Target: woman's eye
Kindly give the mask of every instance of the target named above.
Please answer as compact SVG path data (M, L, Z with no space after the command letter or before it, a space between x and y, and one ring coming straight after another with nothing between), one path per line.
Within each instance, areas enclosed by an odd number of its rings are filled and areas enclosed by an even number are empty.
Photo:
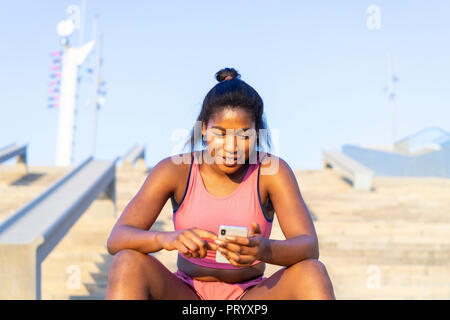
M250 138L250 135L246 134L248 135L243 134L240 134L236 135L237 138L242 140L246 140ZM213 132L213 135L217 137L223 138L227 135L225 133L217 132Z

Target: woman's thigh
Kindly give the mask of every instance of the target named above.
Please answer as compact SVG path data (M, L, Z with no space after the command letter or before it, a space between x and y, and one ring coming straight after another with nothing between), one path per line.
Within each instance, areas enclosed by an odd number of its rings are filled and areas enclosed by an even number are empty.
M321 262L315 259L308 259L297 263L292 266L284 268L276 272L271 276L248 290L241 299L244 300L255 300L259 299L274 300L281 299L286 300L309 299L335 299L333 287L325 267Z
M115 256L109 273L106 299L143 299L147 298L160 300L171 299L195 300L199 298L192 288L177 277L169 270L155 257L130 249L126 249L118 252Z

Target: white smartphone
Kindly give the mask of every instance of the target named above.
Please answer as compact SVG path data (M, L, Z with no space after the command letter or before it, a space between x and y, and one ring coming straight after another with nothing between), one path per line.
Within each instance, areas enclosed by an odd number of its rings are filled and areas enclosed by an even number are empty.
M220 240L225 240L226 236L235 236L248 237L248 228L239 226L237 226L222 225L219 227L218 238ZM216 253L216 257L215 261L221 263L230 263L228 259L221 254L217 249Z

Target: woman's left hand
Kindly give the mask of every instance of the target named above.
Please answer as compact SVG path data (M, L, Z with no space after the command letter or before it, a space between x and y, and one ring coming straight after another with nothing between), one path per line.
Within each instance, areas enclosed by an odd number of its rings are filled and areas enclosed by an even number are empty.
M218 246L218 250L229 260L232 265L244 267L249 266L256 260L260 260L266 247L266 239L262 237L262 233L258 224L252 221L251 229L248 237L232 236L227 236L225 240L215 240L215 242Z

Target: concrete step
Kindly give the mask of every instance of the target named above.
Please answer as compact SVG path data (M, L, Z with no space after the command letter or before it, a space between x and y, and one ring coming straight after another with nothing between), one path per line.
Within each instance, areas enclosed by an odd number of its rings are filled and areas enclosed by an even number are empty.
M449 271L449 267L447 265L411 264L380 264L378 265L382 272L398 274L400 273L407 274L425 275L442 274L446 274L450 277ZM373 264L357 263L353 263L349 264L345 257L332 258L326 257L328 258L319 258L328 268L332 268L336 270L343 274L351 274L357 272L366 272L366 269ZM347 266L344 269L343 266Z
M59 260L55 259L43 264L42 273L42 290L48 294L43 295L43 299L103 299L106 288L109 270L112 262L112 256L106 254L102 254L100 259L97 257L91 260L63 259ZM96 287L101 288L101 290L91 290Z
M79 278L82 283L91 281L95 281L96 278L99 279L103 277L107 279L110 267L99 264L92 264L79 263L77 264L66 264L58 266L49 267L42 271L42 282L46 284L56 282L66 283L69 281L78 281Z
M386 253L387 255L391 255L396 252L398 256L406 254L408 255L415 254L420 256L425 255L435 254L439 255L448 253L450 246L443 244L435 244L431 245L425 244L419 244L412 242L411 244L405 243L381 243L371 242L353 241L350 239L345 239L334 241L324 241L319 239L319 248L321 252L339 251L343 251L347 254L351 254L353 250L357 254L371 253L378 254Z
M100 300L104 299L106 291L106 287L99 286L94 283L85 283L78 288L74 287L68 288L66 284L58 282L54 282L52 283L47 283L45 288L43 288L42 293L42 297L44 300L55 299L65 300L72 299L78 299L87 300L96 299Z
M332 250L327 251L321 250L320 255L320 260L327 260L335 258L341 258L345 260L342 264L342 266L353 264L382 265L397 265L402 264L417 265L421 265L425 264L430 265L448 265L449 257L448 258L449 252L443 252L438 253L430 252L431 253L423 252L406 252L402 253L385 250L378 251L374 250L339 250L339 252L335 252Z
M407 223L377 222L347 222L343 223L337 222L327 222L319 221L315 223L316 232L332 236L330 235L341 236L370 236L374 237L379 236L385 236L398 237L403 240L406 237L420 238L424 237L426 238L441 237L447 240L450 229L450 223L429 224Z
M84 296L74 296L72 295L66 298L65 300L105 300L105 294L100 294L101 293L97 294L91 294Z
M368 286L374 283L374 281L382 287L391 286L411 286L415 287L430 286L440 286L444 284L449 283L447 277L443 276L436 278L418 278L414 276L401 277L397 277L397 275L388 275L382 274L380 278L376 277L372 277L368 274L359 276L353 276L349 275L345 276L336 276L330 272L329 273L330 278L333 284L340 285L346 284L350 285L361 286ZM378 283L378 278L380 280Z
M408 270L407 268L393 268L390 266L367 265L369 266L353 267L348 267L349 270L344 271L344 266L328 266L327 270L333 283L343 284L344 283L360 284L362 285L376 281L382 286L397 285L426 286L433 285L450 284L450 276L448 270L442 270L444 267L429 274L425 274L421 272Z
M393 241L388 238L373 240L375 239L360 239L348 237L344 237L340 238L336 237L319 237L319 248L324 250L341 249L348 250L355 249L378 250L394 250L399 252L410 251L435 252L450 252L450 243L434 241L436 242L426 241L417 241L412 238L410 242L404 241L403 242Z
M73 246L103 248L106 250L107 241L110 234L104 234L100 233L96 234L95 233L91 234L87 233L85 234L76 234L72 235L59 244L61 248L64 248L70 251Z
M104 261L104 256L108 254L104 248L98 247L75 247L71 251L61 250L56 250L50 253L50 255L45 259L43 263L48 264L48 265L66 261L69 262L75 261L80 262L93 262L95 263Z
M310 207L318 218L318 221L324 221L328 220L346 222L356 222L354 221L366 222L371 221L375 223L380 222L384 222L388 220L393 223L398 223L415 221L417 223L448 223L449 219L450 206L448 207L441 206L435 210L431 210L422 208L420 211L413 211L416 209L406 209L399 206L394 214L384 211L390 211L387 209L380 208L370 211L364 206L357 210L352 211L345 205L340 208L333 209L332 211L328 208L335 207L332 203L324 207L320 207L325 204L318 205L314 202L308 201Z
M365 286L339 285L334 287L336 299L345 299L368 300L372 299L377 300L383 299L390 300L398 300L403 299L407 300L424 299L450 299L450 286L445 284L443 285L421 286L400 285L394 286L382 286L379 288L368 288Z
M99 267L95 268L95 271L91 266L91 270L88 270L88 268L80 268L78 272L73 269L57 270L54 272L47 272L43 277L45 280L45 284L58 283L64 283L69 287L71 283L80 280L81 284L90 283L96 283L106 285L108 280L108 274L109 268Z

